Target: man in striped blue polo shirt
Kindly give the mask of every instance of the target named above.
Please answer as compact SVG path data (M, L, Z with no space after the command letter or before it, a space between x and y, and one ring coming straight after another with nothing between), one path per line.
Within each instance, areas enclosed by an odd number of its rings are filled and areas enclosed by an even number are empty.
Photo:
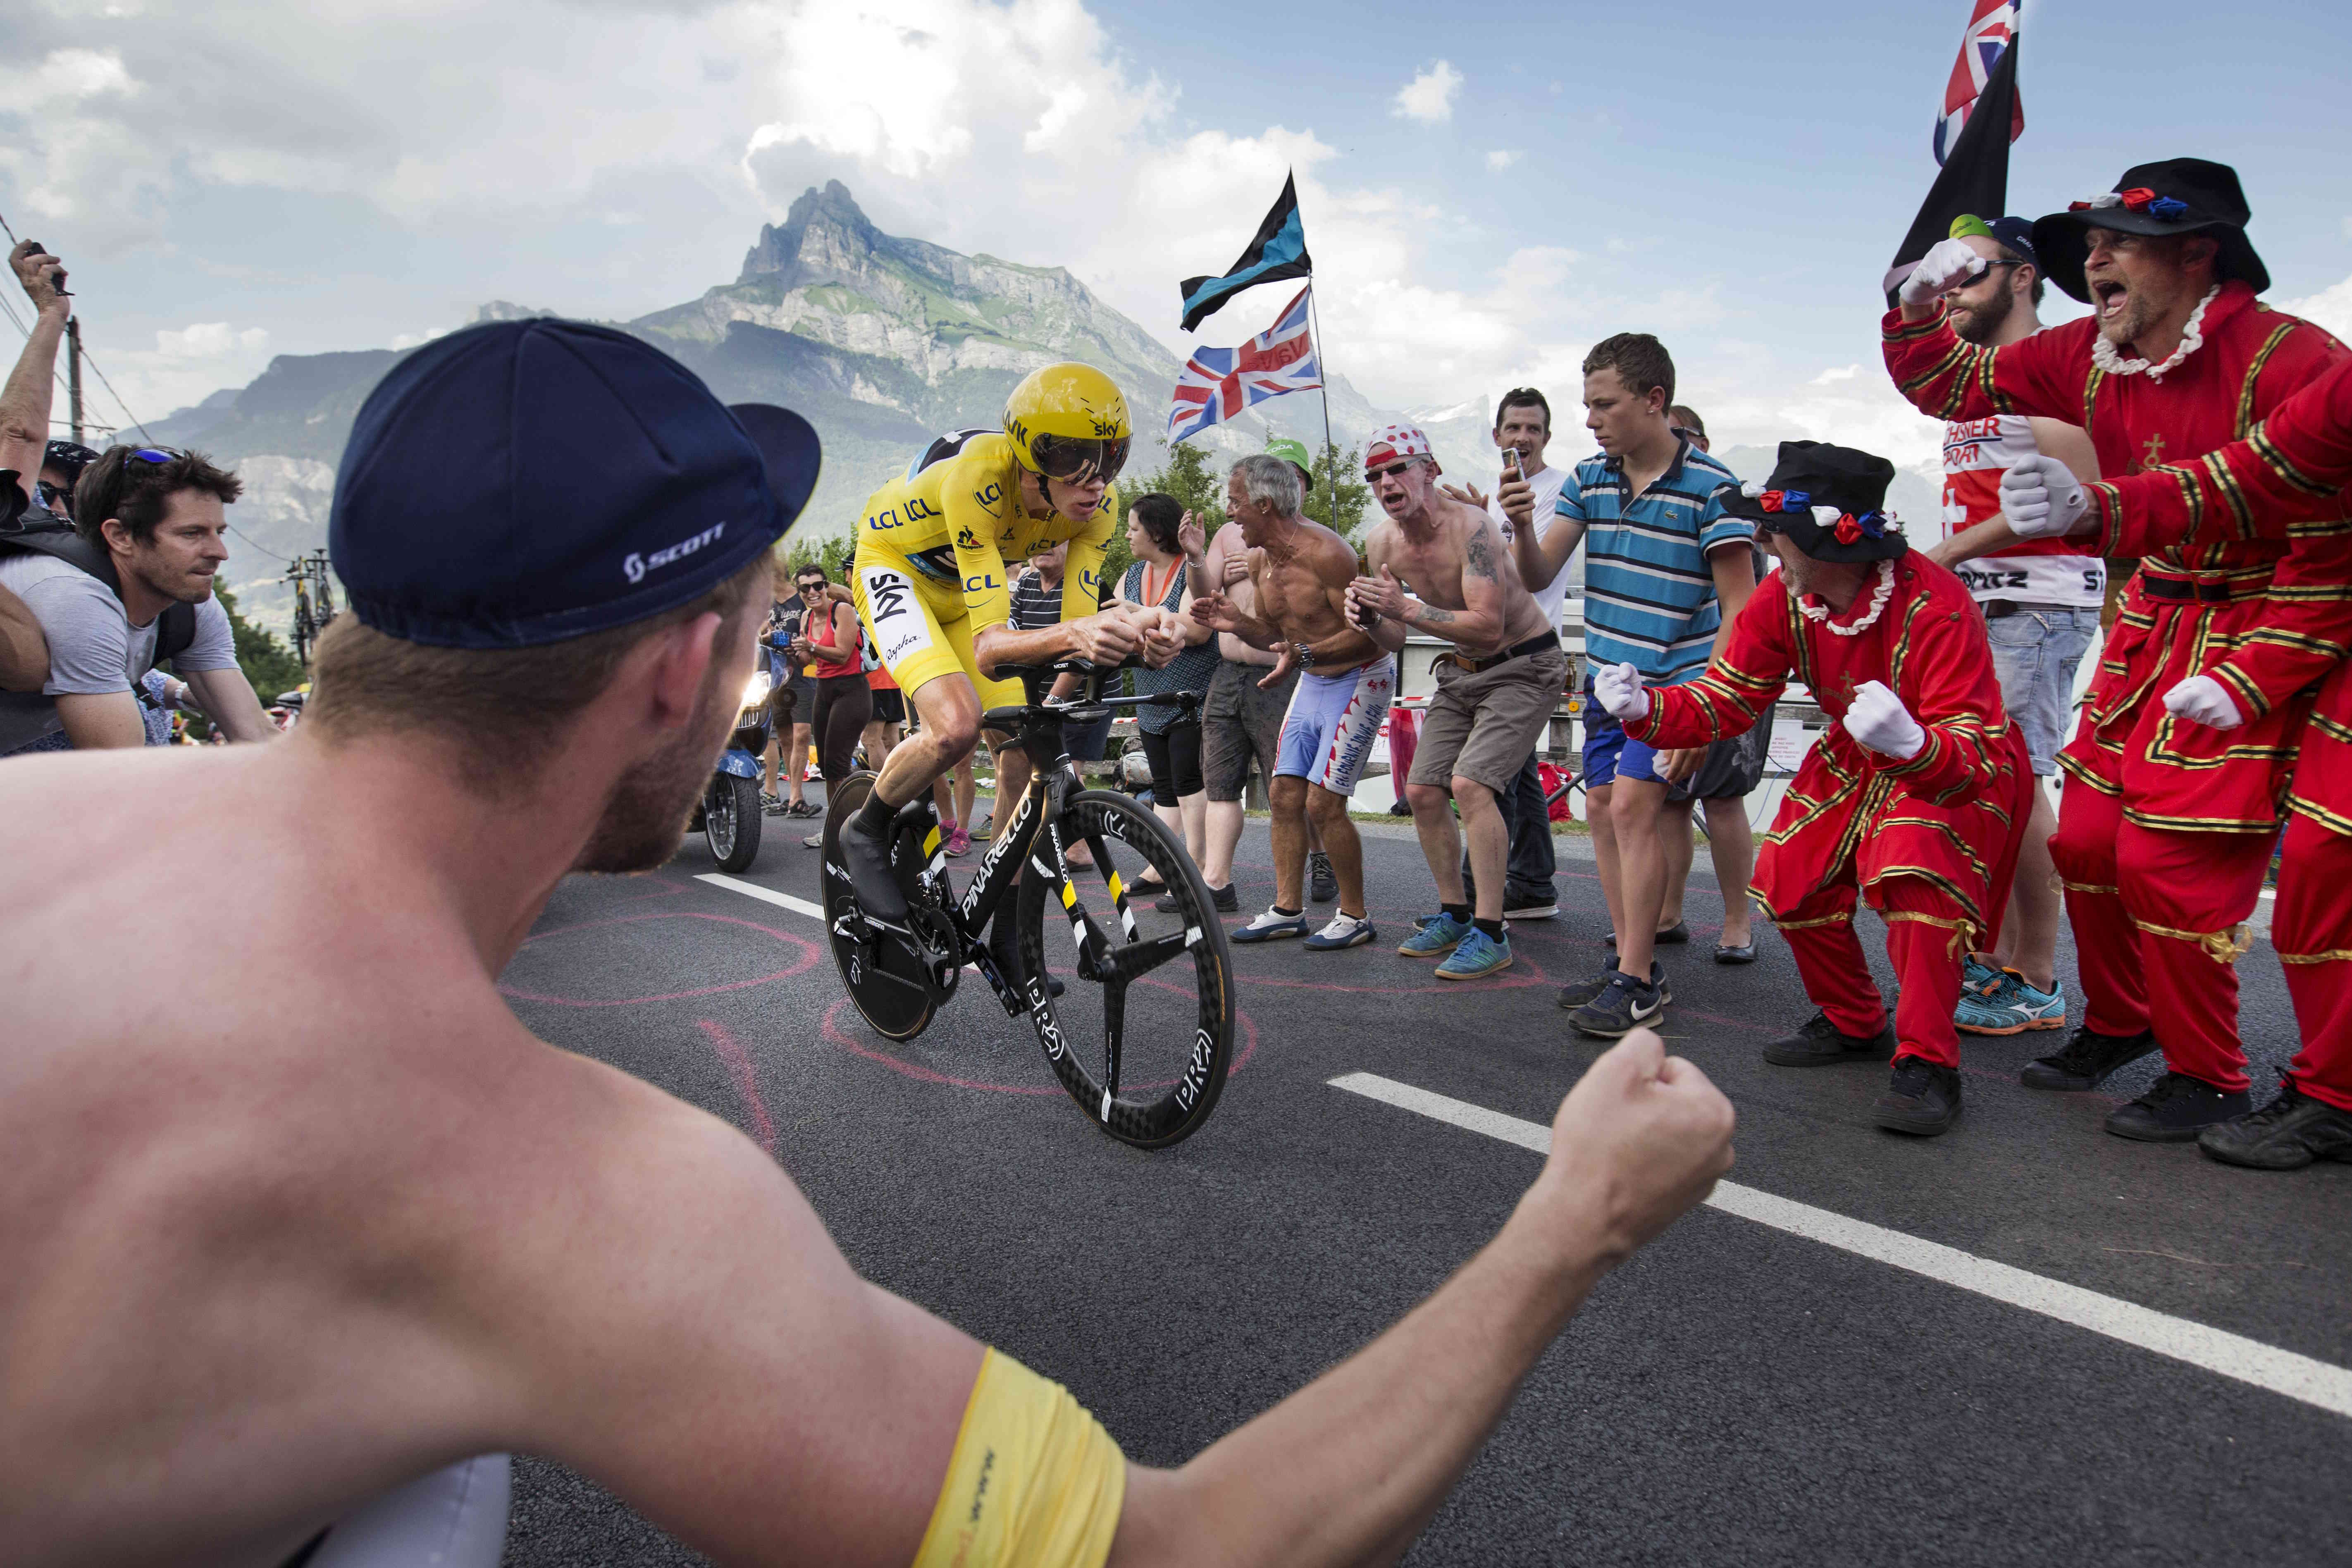
M1751 525L1723 508L1739 482L1726 467L1677 435L1667 416L1675 395L1675 368L1664 346L1651 334L1623 332L1598 343L1584 360L1586 422L1601 450L1577 466L1555 503L1561 521L1539 543L1547 563L1556 572L1581 537L1586 550L1584 621L1589 669L1632 663L1651 684L1675 685L1700 676L1754 585ZM1633 739L1591 698L1588 679L1583 766L1597 864L1615 932L1617 961L1599 976L1565 987L1560 997L1579 1032L1612 1038L1654 1020L1669 997L1654 954L1668 871L1661 825L1669 784L1697 768L1705 748L1659 752ZM1503 504L1532 505L1507 486Z

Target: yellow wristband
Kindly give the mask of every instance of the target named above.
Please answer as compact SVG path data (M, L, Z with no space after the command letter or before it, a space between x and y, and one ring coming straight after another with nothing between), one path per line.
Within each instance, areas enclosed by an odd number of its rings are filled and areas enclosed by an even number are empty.
M929 1528L913 1563L919 1568L1097 1568L1108 1559L1123 1503L1126 1463L1115 1441L1066 1389L990 1348L976 1379Z

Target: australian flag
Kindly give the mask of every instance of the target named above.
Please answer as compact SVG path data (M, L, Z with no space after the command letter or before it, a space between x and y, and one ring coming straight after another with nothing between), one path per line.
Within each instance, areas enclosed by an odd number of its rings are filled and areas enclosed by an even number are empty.
M1191 278L1182 281L1182 329L1188 333L1242 290L1258 284L1295 278L1311 277L1312 264L1305 247L1293 176L1288 176L1280 196L1264 218L1255 237L1225 275Z
M2017 33L2018 13L2014 0L1974 0L1974 8L1945 92L1942 109L1935 126L1932 142L1937 163L1944 164L1976 107L1995 66ZM2024 126L2021 100L2011 96L2009 140L2015 142Z
M1309 289L1303 289L1271 328L1239 348L1199 348L1187 363L1173 392L1167 437L1171 445L1234 416L1256 404L1288 393L1322 386L1319 361L1309 331Z

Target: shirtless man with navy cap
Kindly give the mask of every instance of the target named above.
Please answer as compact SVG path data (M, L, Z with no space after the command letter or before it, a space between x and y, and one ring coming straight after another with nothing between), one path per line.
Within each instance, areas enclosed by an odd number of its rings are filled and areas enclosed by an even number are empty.
M275 747L57 755L0 769L0 809L13 821L83 821L79 833L21 836L0 864L0 1539L9 1563L492 1564L505 1537L505 1451L526 1448L574 1466L715 1560L866 1565L1391 1562L1406 1549L1596 1279L1702 1197L1730 1162L1731 1107L1696 1069L1641 1034L1601 1059L1562 1104L1547 1165L1494 1241L1425 1304L1353 1359L1172 1472L1135 1467L1066 1391L854 1274L788 1176L735 1129L623 1073L532 1038L494 983L565 874L644 870L667 860L730 728L774 545L814 484L814 434L782 409L724 409L684 368L616 331L538 320L453 333L403 361L363 406L339 475L330 548L354 609L325 637L305 723ZM122 921L131 911L162 931L235 925L225 957L166 992L121 983ZM159 886L148 870L157 839L178 845L177 876ZM84 803L130 796L141 811L91 816Z

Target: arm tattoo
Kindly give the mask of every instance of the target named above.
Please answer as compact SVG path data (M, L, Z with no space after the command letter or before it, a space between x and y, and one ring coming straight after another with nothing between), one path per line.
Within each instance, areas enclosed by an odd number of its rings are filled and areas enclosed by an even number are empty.
M1450 624L1455 620L1454 613L1423 602L1415 618L1416 624L1423 626Z
M1496 580L1496 571L1486 528L1482 525L1470 538L1465 547L1465 569L1477 576L1489 581Z

